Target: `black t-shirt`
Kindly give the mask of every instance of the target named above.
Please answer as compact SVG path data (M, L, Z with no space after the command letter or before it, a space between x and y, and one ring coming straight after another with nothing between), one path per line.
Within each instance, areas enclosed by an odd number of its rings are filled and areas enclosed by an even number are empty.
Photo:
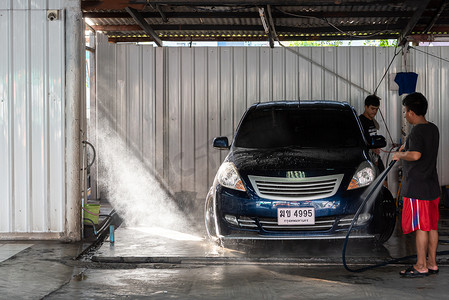
M368 143L371 143L371 136L376 135L377 135L377 129L375 125L374 121L369 119L362 114L359 117L360 120L363 128L364 130L365 137Z
M436 167L439 143L439 131L436 125L430 122L425 124L418 124L413 127L406 141L405 148L406 151L416 151L421 153L421 158L416 161L403 161L403 176L402 190L401 194L405 197L422 200L434 200L440 196L440 189Z

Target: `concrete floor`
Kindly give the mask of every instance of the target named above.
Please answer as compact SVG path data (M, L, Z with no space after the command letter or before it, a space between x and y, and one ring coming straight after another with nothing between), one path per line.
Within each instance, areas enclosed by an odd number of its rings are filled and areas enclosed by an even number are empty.
M328 242L304 241L241 243L222 248L203 239L203 234L192 234L175 230L157 228L121 226L115 233L115 243L105 241L101 247L80 260L73 259L85 248L86 244L66 244L55 242L0 242L0 258L4 253L4 260L0 262L0 298L5 299L136 299L143 298L166 299L170 298L193 299L327 299L334 297L349 299L367 298L372 299L422 299L429 298L442 299L447 297L449 277L449 256L439 256L440 273L423 278L403 279L397 273L414 260L410 260L359 273L352 273L345 270L341 262L341 242ZM353 241L348 246L348 262L355 268L401 256L413 254L413 236L403 236L399 231L383 246L377 247L370 243ZM447 240L447 227L443 220L441 240ZM443 241L438 250L449 250L447 243Z
M146 267L135 269L108 270L90 269L80 269L70 282L46 297L50 299L99 298L97 299L143 298L166 299L170 298L193 299L328 299L336 297L338 299L411 299L445 299L447 295L447 284L449 277L449 267L441 267L441 274L418 279L400 279L397 273L398 267L388 267L361 274L352 274L347 272L340 267L310 267L299 265L264 265L246 264L244 265L230 265L210 266L194 265L182 267L175 266L171 268L163 267Z
M440 264L440 274L416 279L402 279L397 273L404 265L395 265L379 268L361 273L349 273L341 265L327 262L241 261L214 261L212 257L209 262L192 261L154 263L105 263L73 260L80 249L80 245L53 243L36 243L0 264L0 294L2 299L136 299L143 298L166 299L171 298L196 299L327 299L334 297L349 299L367 298L372 299L423 299L427 298L442 299L446 297L449 277L449 265L445 262Z

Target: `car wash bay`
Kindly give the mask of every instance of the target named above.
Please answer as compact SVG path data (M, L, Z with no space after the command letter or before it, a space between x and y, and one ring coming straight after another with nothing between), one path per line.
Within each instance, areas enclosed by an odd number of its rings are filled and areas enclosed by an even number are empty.
M339 296L348 298L373 297L409 297L411 292L419 297L442 297L449 274L446 257L439 257L441 274L423 279L417 284L415 280L403 281L397 274L410 260L358 274L348 273L341 265L342 241L324 241L242 242L223 248L205 240L203 206L205 194L225 154L210 147L214 136L227 136L231 138L241 114L257 97L266 100L329 99L346 99L361 112L364 92L335 78L326 70L283 49L251 48L154 48L146 46L108 44L99 34L96 52L97 58L97 125L95 138L89 139L97 149L98 165L94 165L98 184L91 197L102 205L101 212L107 214L114 208L124 221L115 231L114 244L107 235L102 244L77 260L72 259L84 250L89 241L82 245L32 241L0 244L1 270L0 289L3 294L23 298L118 298L122 297L239 298L297 298L299 294L305 297L324 298ZM349 78L356 78L359 86L367 77L366 89L370 89L383 73L373 66L374 62L392 60L392 51L387 48L305 48L300 50L311 59L327 62L335 70L341 65ZM347 254L348 262L355 268L414 253L413 241L397 233L382 246L350 241ZM399 136L396 113L400 113L399 96L384 83L379 90L385 102L384 115L390 121L389 128ZM419 52L412 61L418 62L414 70L435 70ZM418 87L436 95L427 84L428 73L417 71L421 75ZM441 114L432 110L431 116L443 129L447 124ZM443 215L441 221L442 240L447 233L447 216ZM447 49L435 47L423 50L442 55ZM435 72L432 78L441 78L444 68ZM445 166L445 155L440 155L439 166ZM443 241L438 250L449 250ZM446 111L445 102L435 105ZM311 79L329 80L329 85ZM446 176L445 169L440 167L440 176ZM390 177L390 186L395 186L394 177ZM367 68L371 75L362 75ZM448 142L443 134L442 145Z
M1 41L0 70L0 111L0 293L8 298L117 298L128 297L231 298L296 298L300 295L305 297L328 298L333 295L356 299L361 294L374 297L440 296L446 292L447 273L447 257L439 257L442 274L421 280L404 282L396 272L411 262L403 262L360 274L348 273L341 264L342 241L242 241L222 247L207 241L204 226L204 200L215 174L227 153L211 148L213 137L220 136L231 138L244 111L253 103L275 100L301 101L310 99L347 101L361 113L365 94L372 93L378 83L385 120L379 132L387 137L389 145L401 142L401 98L382 77L396 52L391 48L359 47L283 49L262 47L154 48L150 45L110 44L107 37L98 32L96 44L86 43L96 71L88 80L97 90L84 106L84 65L80 55L85 49L82 41L84 24L78 1L4 1L0 6ZM419 74L417 90L424 92L432 102L429 117L444 133L449 129L446 82L447 64L440 59L448 56L446 47L415 47L393 61L390 73L413 71ZM348 261L354 268L413 253L413 241L397 232L383 247L351 240L347 253ZM101 205L100 214L115 212L122 220L115 222L114 240L108 233L110 223L95 228L106 234L94 243L93 226L86 220L84 241L79 244L82 200ZM441 183L448 184L447 158L448 138L443 133L438 164ZM442 213L440 250L446 250L447 214ZM85 139L97 150L97 160L80 179L80 166L90 165L92 153ZM399 187L398 171L394 170L388 181L393 194ZM88 200L86 187L80 187L80 180L91 183L91 193ZM88 119L84 120L84 109L90 109ZM86 150L81 160L79 147ZM100 223L111 218L100 216ZM404 15L411 18L413 10ZM85 120L90 127L86 133ZM388 153L382 156L388 162Z
M109 44L101 34L97 34L97 66L96 133L93 142L97 147L98 161L95 174L98 184L94 189L94 197L110 204L122 218L123 224L114 231L114 242L109 238L88 257L93 263L140 267L172 268L183 270L217 268L277 268L281 265L294 269L299 266L334 266L337 270L341 262L342 241L240 241L226 247L221 247L206 240L203 210L204 198L216 172L226 154L210 147L215 136L227 136L230 140L244 110L256 101L310 99L345 100L362 113L364 96L374 89L394 55L394 49L365 47L315 48L298 48L299 55L283 49L225 47L217 48L155 48L148 46ZM355 265L375 264L414 253L414 242L400 233L398 227L392 237L385 245L375 246L369 242L350 242L347 254L349 262ZM388 138L387 125L394 143L400 143L401 115L401 98L387 80L379 85L378 95L382 98L381 107L386 123L382 123L380 133ZM432 61L424 53L409 51L408 56L409 67L419 74L417 90L426 90L430 94L436 94L437 85L429 84L431 78L442 78L441 70L430 76L427 70L434 70L432 63L442 67L438 60ZM398 186L398 170L394 169L389 177L389 188L395 196ZM448 123L441 118L441 111L429 110L430 118L445 127ZM443 182L449 176L444 168L446 157L439 155L439 172ZM447 216L442 205L441 239L446 240ZM403 59L396 59L389 72L394 73L402 70ZM445 47L420 49L441 55L447 52ZM443 108L447 105L442 100L430 105ZM449 140L442 134L442 151ZM443 240L438 250L449 250ZM383 153L384 161L389 162L389 153ZM443 268L447 257L441 257L440 263ZM335 74L344 74L345 81Z

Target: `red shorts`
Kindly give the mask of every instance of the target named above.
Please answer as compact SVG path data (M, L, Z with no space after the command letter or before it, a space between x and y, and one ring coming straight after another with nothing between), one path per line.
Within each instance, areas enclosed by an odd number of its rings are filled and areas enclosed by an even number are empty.
M403 201L402 224L402 229L404 234L407 234L417 230L428 231L433 230L437 230L439 218L439 198L432 200L421 200L409 198L404 197Z

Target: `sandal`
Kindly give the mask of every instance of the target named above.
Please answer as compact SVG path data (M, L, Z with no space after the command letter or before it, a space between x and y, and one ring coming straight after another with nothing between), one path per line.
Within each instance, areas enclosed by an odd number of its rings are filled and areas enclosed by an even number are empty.
M431 269L428 269L428 273L431 274L438 274L439 272L439 268L435 270Z
M428 276L430 272L420 272L413 267L415 266L411 266L405 270L401 271L399 274L403 277L409 278L422 277Z

